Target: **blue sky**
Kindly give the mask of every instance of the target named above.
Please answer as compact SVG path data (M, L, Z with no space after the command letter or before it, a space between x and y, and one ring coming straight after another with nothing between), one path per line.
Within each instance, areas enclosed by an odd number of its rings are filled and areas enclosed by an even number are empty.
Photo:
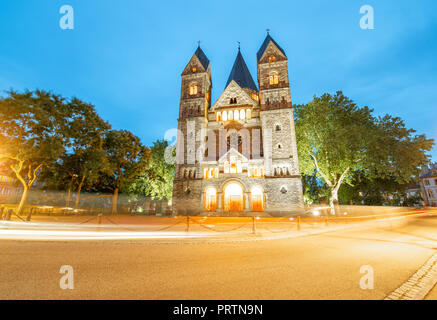
M366 105L374 109L377 115L390 114L405 119L406 125L437 140L436 102L437 80L437 0L406 1L333 0L279 1L207 1L81 0L49 1L2 0L0 4L0 92L10 89L46 89L67 97L75 96L95 105L99 113L117 129L129 129L149 145L155 140L163 137L166 130L177 127L180 87L180 74L196 48L198 39L212 64L213 100L222 92L237 52L237 41L241 41L241 50L252 75L256 78L256 53L269 27L272 36L288 54L293 103L307 103L314 95L341 90L361 106ZM74 8L75 30L62 30L59 26L59 8L66 3ZM375 30L363 30L359 27L360 7L367 4L374 6ZM437 147L432 150L433 161L437 161Z

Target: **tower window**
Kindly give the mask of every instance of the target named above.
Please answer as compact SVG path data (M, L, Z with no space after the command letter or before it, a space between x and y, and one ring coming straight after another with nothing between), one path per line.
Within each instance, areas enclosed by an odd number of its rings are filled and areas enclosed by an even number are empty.
M217 121L221 121L221 112L217 112Z
M282 149L282 145L280 144L278 144L277 147L278 149Z
M274 72L274 73L269 74L269 81L270 85L274 85L279 83L279 77L278 73Z
M269 62L275 62L276 61L276 57L273 55L269 57Z
M233 120L233 111L229 111L228 114L228 119L229 121Z
M230 100L230 104L236 104L237 102L237 98L231 98Z
M195 73L197 72L197 68L196 67L192 67L192 72Z
M193 84L189 86L189 95L196 95L198 92L198 86L197 84Z
M281 131L281 129L280 125L276 125L275 130L277 132Z

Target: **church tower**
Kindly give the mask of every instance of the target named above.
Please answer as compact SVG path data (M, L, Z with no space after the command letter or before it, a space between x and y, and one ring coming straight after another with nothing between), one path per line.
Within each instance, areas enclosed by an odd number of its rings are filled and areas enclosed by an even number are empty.
M173 199L185 199L182 201L179 200L177 204L179 208L173 207L178 212L181 208L194 207L199 200L195 197L197 189L200 189L201 181L200 162L203 156L203 149L204 134L207 123L206 115L211 105L211 91L212 87L210 62L201 48L200 43L197 49L184 69L182 73L181 93L179 110L176 165L174 186L173 191Z
M302 186L299 171L296 139L288 69L288 60L285 52L268 33L257 54L257 70L260 100L260 111L261 125L263 132L264 161L266 177L272 177L266 180L271 197L277 198L269 201L273 207L277 203L278 209L285 204L303 208Z

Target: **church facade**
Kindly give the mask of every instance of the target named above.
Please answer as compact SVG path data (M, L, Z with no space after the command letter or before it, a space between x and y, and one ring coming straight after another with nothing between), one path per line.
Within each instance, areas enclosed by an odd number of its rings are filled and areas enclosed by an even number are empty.
M224 90L215 103L211 103L211 92L212 86L210 61L199 46L182 72L182 80L176 151L176 164L172 205L174 214L209 215L263 215L279 216L300 213L303 209L302 185L299 170L287 58L284 51L268 33L256 56L257 62L257 84L253 80L239 47L235 61Z

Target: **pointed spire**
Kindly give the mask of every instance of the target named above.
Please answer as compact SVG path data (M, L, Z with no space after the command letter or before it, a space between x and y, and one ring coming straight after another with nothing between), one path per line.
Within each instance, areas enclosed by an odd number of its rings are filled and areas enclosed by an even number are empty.
M242 88L247 88L253 90L258 91L257 87L249 71L239 48L238 49L238 53L236 58L232 69L225 87L227 87L232 80L236 81L238 85Z
M194 54L195 54L201 63L205 70L208 68L210 62L203 51L200 46L200 41L198 41L198 47Z
M268 46L271 43L269 42L273 42L276 47L286 56L285 52L270 35L270 29L266 29L267 33L267 35L263 43L257 53L257 61L259 62Z

